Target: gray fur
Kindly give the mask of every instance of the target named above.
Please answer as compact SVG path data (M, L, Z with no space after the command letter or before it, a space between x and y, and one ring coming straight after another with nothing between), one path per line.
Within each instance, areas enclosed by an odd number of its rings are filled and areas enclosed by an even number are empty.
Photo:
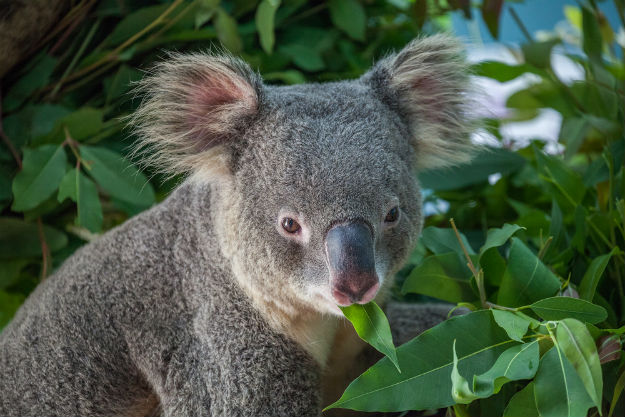
M438 87L462 92L465 78L447 73L434 84L415 83L409 99L397 87L414 68L415 54L428 54L428 65L456 65L456 40L441 36L413 42L398 55L411 64L408 70L390 56L359 80L285 87L266 87L239 59L209 55L173 56L142 84L146 98L134 121L142 140L155 155L153 161L169 172L188 173L189 179L166 200L79 250L35 290L0 336L0 415L109 415L311 416L320 415L323 369L336 353L332 343L345 326L330 293L324 247L324 234L334 223L357 218L371 226L375 239L375 263L382 287L376 301L384 303L392 277L409 253L422 227L420 191L413 172L421 161L436 157L442 147L447 154L466 151L468 124L457 114L459 131L450 137L447 148L440 143L442 128L429 138L433 124L415 137L421 119L413 120L409 101L422 101L421 109L431 116L442 103L428 109L425 92L447 100L452 93L438 93ZM285 236L278 223L284 214L298 218L304 232L298 237ZM392 206L399 205L401 214L397 225L386 229L383 219ZM395 62L393 72L388 71L388 62ZM437 146L426 146L431 138Z

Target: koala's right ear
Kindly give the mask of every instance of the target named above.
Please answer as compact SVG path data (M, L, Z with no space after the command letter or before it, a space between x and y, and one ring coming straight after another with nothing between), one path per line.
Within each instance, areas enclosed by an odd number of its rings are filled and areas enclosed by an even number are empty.
M413 40L399 52L383 59L362 77L362 81L373 89L383 101L400 114L410 130L410 140L417 156L417 168L422 169L445 166L464 162L470 159L473 149L470 140L470 134L476 127L469 114L470 89L469 73L460 42L452 36L441 34Z
M228 144L238 139L243 129L248 126L257 113L263 86L261 79L243 60L227 55L215 55L208 53L171 54L137 85L136 92L144 97L142 103L130 120L139 141L136 151L143 163L150 165L159 171L168 175L185 174L198 174L211 177L228 174Z

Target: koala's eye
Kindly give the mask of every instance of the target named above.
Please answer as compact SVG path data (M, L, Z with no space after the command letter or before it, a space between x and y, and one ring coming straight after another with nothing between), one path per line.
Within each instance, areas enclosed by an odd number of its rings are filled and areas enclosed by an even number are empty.
M387 213L384 221L387 223L393 223L397 221L399 217L399 209L396 205L396 207L394 207L390 210Z
M287 232L293 234L298 232L301 228L301 227L298 222L291 218L287 217L286 217L282 219L281 224L283 229Z

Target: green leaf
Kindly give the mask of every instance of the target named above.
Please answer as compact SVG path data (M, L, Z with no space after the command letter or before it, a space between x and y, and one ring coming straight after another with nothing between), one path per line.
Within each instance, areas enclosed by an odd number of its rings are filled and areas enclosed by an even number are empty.
M533 378L537 371L539 363L539 345L537 340L531 342L513 346L504 351L491 368L486 372L480 375L474 375L472 387L467 393L468 384L465 384L466 380L459 374L457 367L457 361L454 343L454 368L452 371L452 395L458 403L467 403L479 398L486 398L498 393L503 385L508 382L513 381Z
M365 37L366 21L366 14L362 5L356 0L330 0L329 3L330 16L333 24L346 33L355 40L364 41Z
M618 252L618 248L615 248L609 253L598 257L593 260L586 271L578 288L579 294L581 299L589 301L593 300L596 290L605 269L612 255Z
M522 306L547 297L553 296L560 288L560 281L540 260L534 253L517 238L513 237L509 255L508 265L503 277L497 300L498 304L514 307Z
M464 164L449 168L437 169L429 170L419 173L419 180L423 187L438 191L455 189L478 183L487 183L489 176L496 173L506 175L519 170L526 164L526 159L519 155L506 149L490 148L486 148L477 153L470 163Z
M151 185L148 181L146 177L124 158L119 154L102 147L83 146L79 147L81 156L88 165L88 172L102 188L104 190L113 197L144 207L148 207L154 203L155 196Z
M0 330L6 326L14 315L15 313L23 302L25 297L21 294L16 294L10 293L0 290Z
M625 387L625 371L622 371L621 375L620 375L615 384L611 404L610 402L610 407L608 417L612 417L614 410L618 403L618 401Z
M61 202L68 197L77 203L77 213L76 224L84 227L92 232L97 233L101 231L103 216L102 209L95 184L80 171L74 168L67 173L63 179L59 188L58 200Z
M479 261L479 265L484 275L485 284L495 287L499 287L500 285L507 267L505 260L500 254L497 248L491 248L483 253L480 257Z
M574 318L589 323L595 324L604 321L607 317L607 312L603 307L596 305L584 300L568 297L563 297L558 296L543 299L536 302L530 306L537 315L546 320L559 320L567 318Z
M594 405L577 373L566 357L555 347L549 350L541 359L538 371L534 381L534 394L536 401L536 405L541 417L586 417L589 408Z
M482 3L481 14L482 12L482 17L490 33L494 39L498 39L499 29L499 20L503 3L503 0L484 0Z
M603 41L599 27L598 18L595 14L595 12L589 5L582 5L581 12L582 10L583 43L582 41L583 50L590 59L601 63L601 57L603 46Z
M582 322L574 319L564 319L558 323L555 332L556 338L555 342L557 347L566 357L573 366L581 380L587 392L597 408L601 411L601 402L603 390L602 370L601 369L600 361L594 341L586 327Z
M9 287L16 282L22 269L29 263L29 260L23 259L10 259L12 260L0 261L0 290L5 289Z
M17 109L30 95L38 89L47 85L54 69L57 63L56 59L51 57L43 53L36 58L33 66L17 81L13 85L3 98L3 112L10 112Z
M59 120L71 113L71 110L65 107L58 105L44 103L37 106L33 106L31 135L33 139L35 139L51 132Z
M539 417L539 414L536 405L534 394L534 382L530 382L527 386L513 396L504 410L503 417Z
M105 79L106 102L107 104L121 97L129 91L132 82L140 80L143 74L139 71L126 65L121 65L115 75Z
M470 284L470 279L471 273L467 266L461 262L459 257L453 253L447 253L445 254L432 256L425 258L421 264L414 268L402 286L402 294L415 293L426 295L450 302L455 303L463 301L472 300L476 298Z
M243 44L238 31L236 20L229 15L223 8L218 8L214 22L214 23L218 38L225 47L232 53L239 53L243 48Z
M262 47L268 54L272 53L275 41L274 26L274 22L275 14L281 2L280 0L262 0L256 11L255 21L259 36L260 42Z
M149 6L140 9L129 14L118 23L106 40L106 44L110 46L115 46L121 44L156 20L170 5L168 4L164 4L162 5Z
M290 57L297 66L306 71L313 72L321 70L325 68L325 64L319 52L314 49L304 45L298 44L288 44L280 47L278 51Z
M475 75L487 77L500 82L508 82L526 73L536 73L543 74L533 66L525 64L512 65L497 61L483 61L474 65L473 68Z
M554 46L560 42L559 40L549 40L540 42L536 41L522 45L522 49L525 59L525 61L534 66L541 69L549 69L551 66L551 52Z
M360 338L368 343L391 360L399 372L401 372L392 338L390 326L384 313L375 302L370 302L364 305L358 304L353 304L349 306L340 308L347 319L351 322Z
M531 319L524 315L519 314L515 312L493 309L492 310L493 316L498 325L503 328L511 339L522 342L522 338L526 333L531 323Z
M13 211L25 211L33 208L48 198L58 187L62 179L65 172L67 160L65 152L61 146L51 145L46 145L33 149L24 148L23 168L16 176L13 182L13 190L14 200L12 206Z
M454 252L463 256L464 256L464 253L456 235L453 229L449 228L439 228L432 226L423 229L421 236L421 242L430 250L435 254L442 254L450 252ZM467 238L461 233L460 234L461 240L469 254L474 256L475 252L468 242Z
M340 399L327 408L347 408L362 411L377 411L388 412L442 408L455 404L451 392L452 385L451 376L454 361L452 345L455 339L463 341L458 347L458 369L464 374L481 374L490 369L502 352L518 343L509 339L506 334L494 321L490 311L482 310L449 319L426 331L397 349L398 360L403 371L399 374L389 358L383 358L350 384Z
M501 246L505 244L516 232L524 228L523 227L506 223L502 228L497 228L489 229L487 233L487 237L485 243L480 250L480 257L489 249Z
M83 107L78 110L64 117L59 124L64 138L65 134L64 130L67 129L72 139L79 141L84 140L100 132L103 126L103 110L87 107Z
M28 223L15 218L0 217L0 260L40 256L42 254L38 228L36 224ZM43 231L47 245L52 253L66 246L68 241L65 234L51 227L43 225Z
M563 196L565 201L574 207L580 204L585 194L586 187L585 187L581 176L565 165L564 161L558 158L546 154L534 146L534 151L540 172L543 174L543 178L548 182L555 191Z

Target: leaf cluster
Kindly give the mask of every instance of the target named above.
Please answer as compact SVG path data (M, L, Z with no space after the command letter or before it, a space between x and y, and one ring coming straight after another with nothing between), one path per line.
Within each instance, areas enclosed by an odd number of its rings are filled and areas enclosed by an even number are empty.
M470 312L447 320L395 349L393 359L384 358L352 382L340 399L330 406L366 411L428 410L448 407L456 416L575 416L624 414L625 359L622 347L625 319L624 273L625 269L625 63L623 47L593 0L564 10L578 38L566 42L558 37L538 41L528 38L517 53L519 63L483 62L475 65L476 74L504 83L531 74L528 85L508 98L506 119L487 120L486 129L502 142L499 148L482 150L472 163L449 170L421 173L421 182L433 192L426 198L430 203L447 202L449 210L430 217L408 267L401 271L396 296L405 300L432 298L456 304ZM562 117L558 146L546 153L544 142L536 140L522 146L506 143L501 130L506 123L533 119L544 109L556 110ZM560 48L584 73L578 80L564 82L554 71L551 59L554 48ZM623 2L614 2L625 28Z

